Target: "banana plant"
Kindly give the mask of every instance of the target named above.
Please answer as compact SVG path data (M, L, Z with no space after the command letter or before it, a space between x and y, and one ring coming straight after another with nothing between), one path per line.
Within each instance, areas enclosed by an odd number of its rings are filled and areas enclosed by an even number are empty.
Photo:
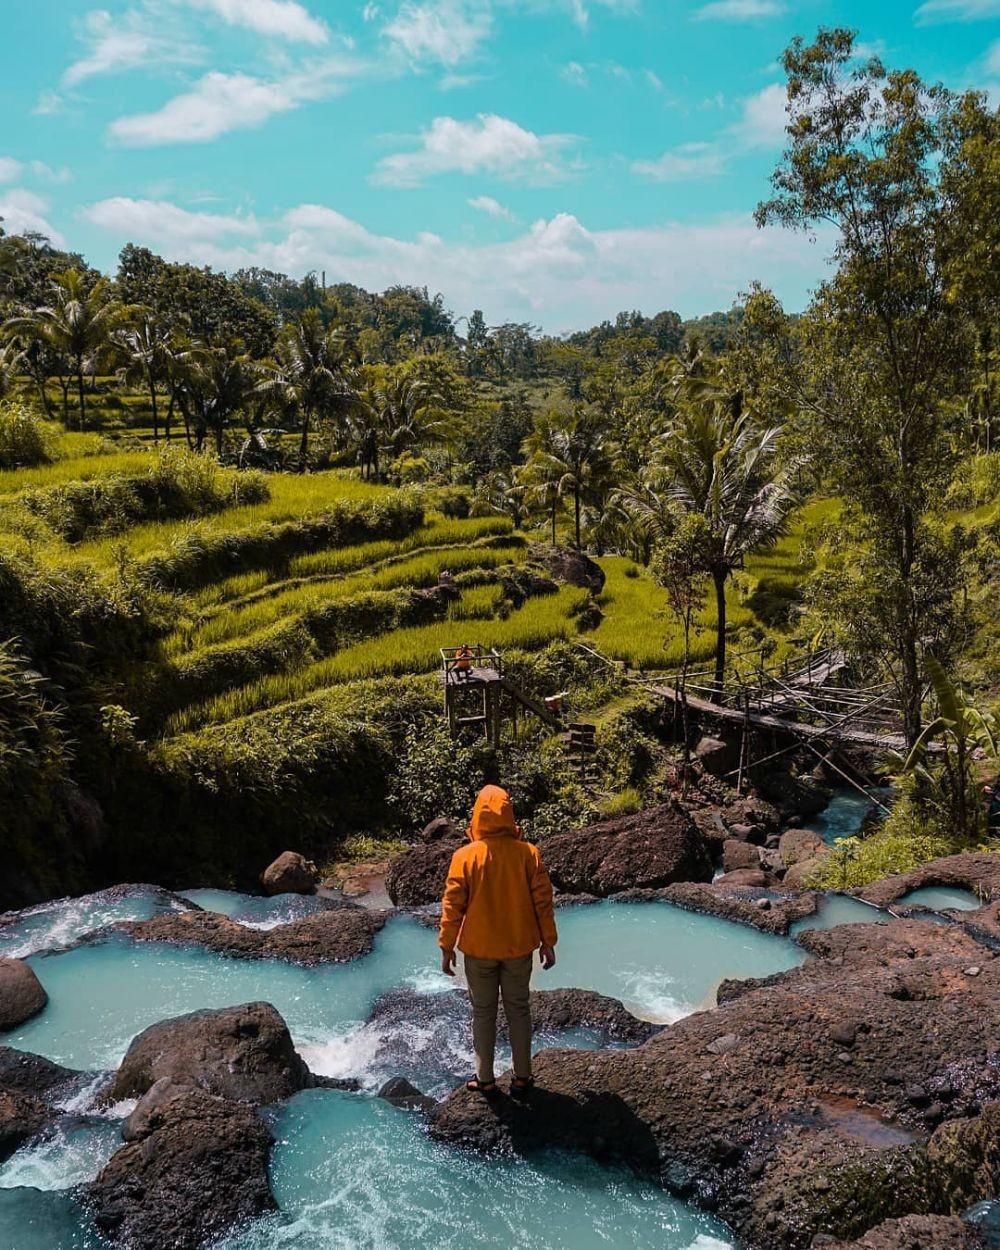
M972 837L981 829L982 809L977 797L973 762L977 755L996 760L998 756L998 740L996 720L992 714L977 707L951 679L935 656L926 655L925 669L932 686L939 713L924 729L902 764L902 773L914 776L932 800L955 824L959 833ZM936 766L932 747L936 743L943 747L940 766Z

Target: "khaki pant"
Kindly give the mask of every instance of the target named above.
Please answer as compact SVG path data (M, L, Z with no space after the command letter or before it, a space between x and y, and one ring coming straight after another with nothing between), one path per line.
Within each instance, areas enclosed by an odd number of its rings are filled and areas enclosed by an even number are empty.
M526 1078L531 1076L531 1038L532 1030L529 1001L529 990L533 959L531 954L513 959L495 960L477 958L464 955L464 968L473 1011L472 1034L477 1066L477 1078L482 1082L494 1080L494 1058L497 1029L498 998L502 996L512 1054L512 1065L515 1077Z

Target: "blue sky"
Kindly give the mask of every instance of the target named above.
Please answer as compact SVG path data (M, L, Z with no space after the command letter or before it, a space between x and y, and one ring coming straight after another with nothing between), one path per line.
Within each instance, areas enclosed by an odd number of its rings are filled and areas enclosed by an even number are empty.
M593 323L623 308L675 308L686 316L726 307L755 278L773 286L790 309L801 308L821 272L830 241L753 228L750 216L781 150L784 99L778 57L790 38L832 24L854 27L864 48L953 87L976 86L1000 97L1000 0L594 0L103 0L3 0L0 53L0 211L9 230L41 229L107 270L130 239L169 256L229 268L256 263L300 276L311 268L373 289L408 281L440 290L456 314L482 306L489 320L531 320L553 333Z

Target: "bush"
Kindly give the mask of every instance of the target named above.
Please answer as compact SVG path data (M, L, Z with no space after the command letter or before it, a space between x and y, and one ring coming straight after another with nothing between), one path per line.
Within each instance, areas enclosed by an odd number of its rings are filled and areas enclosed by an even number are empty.
M6 402L0 404L0 469L10 469L31 467L50 462L53 458L53 438L47 426L40 420L22 403Z
M634 787L627 787L601 802L599 808L602 817L608 819L617 818L633 814L641 810L643 806L643 800L639 790Z

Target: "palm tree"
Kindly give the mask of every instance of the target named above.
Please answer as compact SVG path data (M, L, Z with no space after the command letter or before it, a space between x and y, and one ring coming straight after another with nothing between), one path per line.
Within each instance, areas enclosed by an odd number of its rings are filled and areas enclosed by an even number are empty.
M12 388L16 371L20 365L22 356L22 351L19 345L13 341L0 346L0 400L4 399Z
M356 392L350 382L345 366L345 345L342 333L334 328L327 329L318 310L310 307L298 318L287 325L278 345L276 362L267 362L262 368L263 376L258 388L263 394L278 394L286 405L298 412L301 422L300 454L304 461L308 451L308 439L313 422L338 410L343 413L356 402Z
M714 681L718 693L722 688L726 655L726 583L750 551L772 545L780 537L797 496L793 483L802 462L777 465L776 456L779 428L758 426L739 393L730 394L718 387L707 390L699 380L697 391L682 397L671 429L659 441L657 461L669 477L671 498L683 513L696 513L704 519L702 565L714 584L717 613Z
M52 282L53 298L52 303L10 319L7 324L8 332L39 342L67 360L77 383L80 429L84 429L86 422L86 402L84 388L84 375L94 367L97 358L105 347L122 314L121 305L108 297L109 285L105 279L99 279L88 288L84 275L75 268L54 276Z
M558 447L556 441L557 413L550 412L536 417L533 430L525 439L521 448L526 461L517 471L518 479L525 489L525 502L530 507L537 507L548 515L550 526L550 539L553 546L557 544L557 517L562 498L560 490L560 474L558 470Z
M193 346L188 376L178 390L177 397L188 426L194 425L194 449L202 452L209 429L214 433L217 453L221 457L225 427L234 415L245 407L255 393L257 379L254 363L249 355L242 351L242 342L234 339L225 344L211 347Z
M598 500L612 479L614 471L614 451L605 423L596 413L581 404L568 411L550 414L550 421L545 423L543 437L535 444L529 435L524 447L542 479L555 482L559 495L573 497L575 544L579 550L582 544L582 512L584 502L590 499Z
M171 347L171 331L147 309L139 307L132 311L133 323L117 331L114 337L117 346L125 358L125 364L119 372L125 384L147 386L150 397L155 444L159 442L159 428L157 394L157 384L165 382L170 367Z
M171 442L172 420L175 408L180 408L184 420L186 441L189 448L193 447L190 417L193 407L193 393L203 364L206 350L200 343L176 331L171 334L164 363L163 379L168 391L169 398L165 419L165 436L167 443Z
M444 400L420 380L396 373L376 382L369 390L364 401L368 411L362 422L363 432L361 450L363 461L373 468L375 477L379 476L379 459L381 455L394 458L413 448L446 441L454 435L454 418L444 409Z

